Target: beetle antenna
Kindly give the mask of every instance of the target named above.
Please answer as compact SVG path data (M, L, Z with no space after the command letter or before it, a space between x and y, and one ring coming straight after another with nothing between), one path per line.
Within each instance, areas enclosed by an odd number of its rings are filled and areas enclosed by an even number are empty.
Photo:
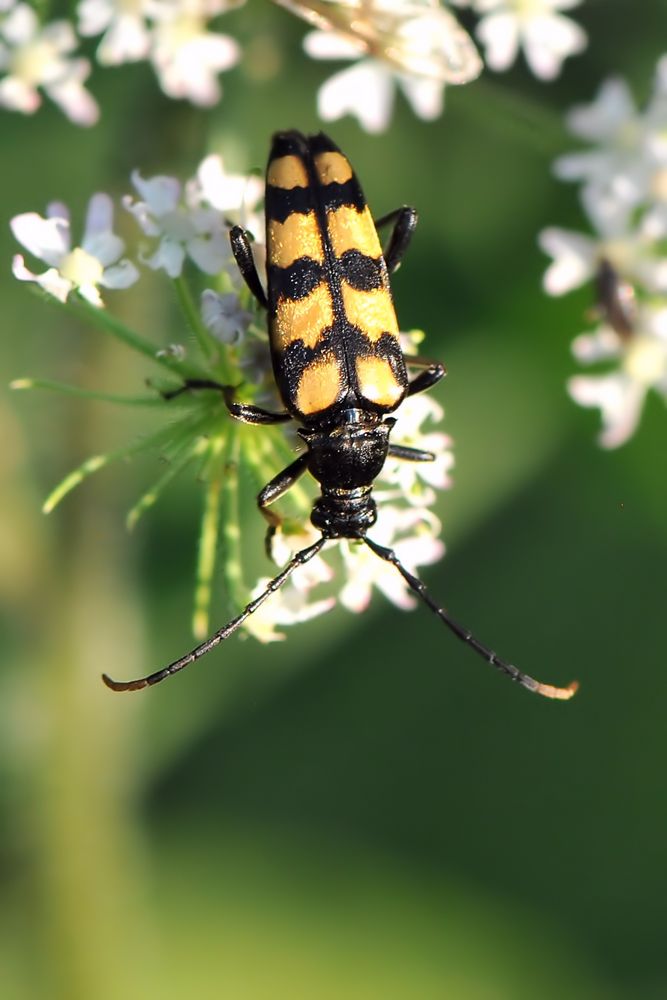
M114 680L104 673L102 678L107 687L115 691L136 691L156 684L178 672L197 660L230 636L263 604L266 599L279 590L298 567L304 565L320 552L327 540L322 536L314 544L297 552L280 573L270 581L265 590L251 601L238 616L234 618L205 641L177 660L160 670L145 677L125 682Z
M548 698L560 700L569 700L578 690L578 682L574 681L566 687L558 687L540 682L518 670L515 666L502 660L489 648L484 645L468 630L453 620L445 609L440 607L431 597L424 583L404 567L393 550L379 545L367 537L363 537L364 542L377 556L395 567L411 589L444 624L458 637L493 666L510 677L510 679L527 689Z

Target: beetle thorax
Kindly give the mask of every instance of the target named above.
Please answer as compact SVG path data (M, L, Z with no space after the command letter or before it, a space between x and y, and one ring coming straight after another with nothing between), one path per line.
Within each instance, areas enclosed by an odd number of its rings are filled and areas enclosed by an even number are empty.
M351 408L338 415L335 423L325 428L303 428L298 432L308 446L308 469L321 486L321 497L315 502L311 517L312 523L328 537L360 537L376 521L376 506L371 494L374 481L383 468L387 455L390 431L395 421L391 418L383 420L379 416Z

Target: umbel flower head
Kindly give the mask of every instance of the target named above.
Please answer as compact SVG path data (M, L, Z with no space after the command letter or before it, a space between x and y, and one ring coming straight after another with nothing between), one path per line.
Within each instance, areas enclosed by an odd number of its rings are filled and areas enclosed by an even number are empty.
M579 6L582 0L452 0L458 6L470 7L481 17L475 34L484 47L487 65L493 70L504 71L514 64L521 48L532 73L540 79L547 81L558 77L565 58L583 51L587 43L586 33L578 24L562 13Z
M389 125L396 88L401 89L417 115L426 120L437 118L442 112L445 83L462 84L475 79L482 69L482 63L472 41L453 15L436 0L275 0L278 4L317 27L303 39L305 51L315 59L353 60L352 66L335 74L320 89L318 96L318 113L324 121L335 120L348 113L355 115L368 132L381 132Z
M68 21L58 20L42 26L34 8L26 3L5 0L0 6L0 99L0 106L31 115L42 105L41 92L45 93L75 124L86 126L94 125L99 116L98 105L83 85L90 73L90 63L86 58L73 56L79 42L72 26Z
M102 306L99 286L111 289L124 289L133 284L140 276L136 266L127 259L121 259L125 246L123 240L113 232L113 204L111 198L102 192L90 198L81 245L72 246L69 212L64 204L55 202L48 205L46 219L31 211L15 217L11 220L12 232L17 240L34 256L49 265L48 270L37 275L28 269L21 255L15 255L13 262L13 273L19 280L36 282L46 292L65 302L70 292L75 290L93 305Z
M636 432L646 395L653 390L667 400L667 56L658 62L653 93L643 110L637 107L625 82L617 78L604 82L592 104L579 106L568 115L568 124L576 136L592 144L592 148L559 157L554 168L563 179L582 181L581 202L594 230L594 236L551 227L540 233L541 248L554 259L543 278L546 292L558 296L591 280L595 285L594 300L599 324L594 332L580 335L573 343L574 356L584 364L602 363L608 369L600 374L578 375L569 380L568 392L579 405L600 408L603 426L600 444L611 449L624 443Z
M265 586L264 577L255 585L246 585L243 572L241 514L249 499L243 489L248 480L261 487L290 462L301 443L289 427L248 428L231 418L218 385L239 386L242 401L276 409L278 404L263 316L240 278L229 244L230 225L238 221L257 235L252 250L261 269L263 221L259 209L264 187L257 177L229 173L220 158L208 156L186 184L171 176L144 177L136 170L131 177L140 198L125 195L123 206L139 222L139 235L150 245L127 248L113 228L113 200L102 192L91 197L80 245L72 240L68 209L57 202L48 207L45 219L31 211L12 219L12 233L28 252L49 266L43 273L33 273L19 254L14 259L14 276L37 285L55 302L79 314L142 355L159 374L150 377L152 392L134 397L90 392L44 380L19 379L13 388L43 387L101 399L110 403L163 410L165 425L119 449L89 457L51 492L44 505L49 512L75 487L116 459L157 451L164 461L159 479L142 495L127 516L130 528L155 504L171 480L188 466L196 470L204 498L196 577L193 629L198 638L208 633L210 605L218 576L228 603L242 607ZM438 519L428 511L436 490L450 486L451 440L432 425L442 420L442 409L431 399L415 396L402 406L393 439L398 444L434 452L436 461L415 463L388 461L377 484L378 539L394 546L409 569L435 562L443 552ZM281 628L326 612L338 602L356 612L365 607L375 586L400 607L412 607L405 582L390 566L350 542L331 547L294 572L288 583L247 622L247 630L264 642L282 638ZM141 265L159 272L172 284L186 331L194 337L196 349L155 342L122 324L104 304L101 293L109 289L121 291L140 279ZM286 518L274 540L272 555L283 563L315 534L309 522L313 492L306 487L292 490L286 501ZM402 334L403 349L414 354L421 333ZM257 515L256 531L261 538L263 525Z

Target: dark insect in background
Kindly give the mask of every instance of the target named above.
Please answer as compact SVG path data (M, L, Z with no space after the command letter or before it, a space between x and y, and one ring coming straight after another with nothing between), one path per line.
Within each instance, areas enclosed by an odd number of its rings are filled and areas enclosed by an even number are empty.
M433 461L432 453L389 443L395 411L406 397L432 387L446 372L441 364L402 354L388 276L398 267L416 226L416 210L405 206L374 222L357 179L347 159L327 136L288 131L274 135L267 169L266 228L268 291L266 295L256 269L248 236L239 226L231 230L232 249L242 275L259 304L267 309L274 377L286 410L274 412L237 401L235 388L210 380L189 380L173 394L196 389L219 391L231 416L243 422L262 425L296 421L305 450L261 490L256 503L268 523L267 548L282 519L271 507L307 470L318 482L321 493L312 506L311 522L320 532L319 540L295 554L285 567L244 610L204 642L164 668L141 679L124 682L102 677L113 691L136 690L153 685L186 667L233 634L296 570L317 555L329 540L345 538L363 543L378 557L393 566L410 588L453 633L496 668L527 689L553 699L569 700L578 688L575 682L563 688L541 683L499 658L433 600L422 581L404 567L393 550L379 545L366 535L378 517L372 487L388 456L413 463ZM382 249L376 229L390 224L392 228L386 249ZM411 379L407 368L418 370Z

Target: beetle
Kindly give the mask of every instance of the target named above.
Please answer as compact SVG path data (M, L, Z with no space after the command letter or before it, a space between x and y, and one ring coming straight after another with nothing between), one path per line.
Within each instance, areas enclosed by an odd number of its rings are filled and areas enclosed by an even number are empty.
M390 443L395 412L405 398L434 386L446 373L442 364L403 356L388 276L398 267L418 222L415 210L405 206L374 222L350 162L325 134L306 136L295 130L274 134L267 168L266 207L267 293L257 273L248 234L236 226L230 231L231 247L243 278L257 300L267 311L274 378L285 408L278 412L237 401L235 388L206 380L189 380L172 394L195 389L218 389L232 418L261 426L294 420L306 449L259 492L257 506L268 523L267 546L281 519L270 507L307 471L319 482L320 494L312 506L311 521L321 536L298 553L239 614L202 643L161 670L136 680L118 682L103 674L104 683L115 691L137 690L155 684L188 666L232 635L298 569L318 554L331 539L356 539L399 572L411 590L459 639L521 686L549 698L567 700L576 692L576 682L563 688L541 683L504 661L455 620L431 596L422 581L403 566L394 551L367 537L378 516L372 487L388 456L407 461L433 461L434 454ZM393 225L386 249L381 249L378 227Z

